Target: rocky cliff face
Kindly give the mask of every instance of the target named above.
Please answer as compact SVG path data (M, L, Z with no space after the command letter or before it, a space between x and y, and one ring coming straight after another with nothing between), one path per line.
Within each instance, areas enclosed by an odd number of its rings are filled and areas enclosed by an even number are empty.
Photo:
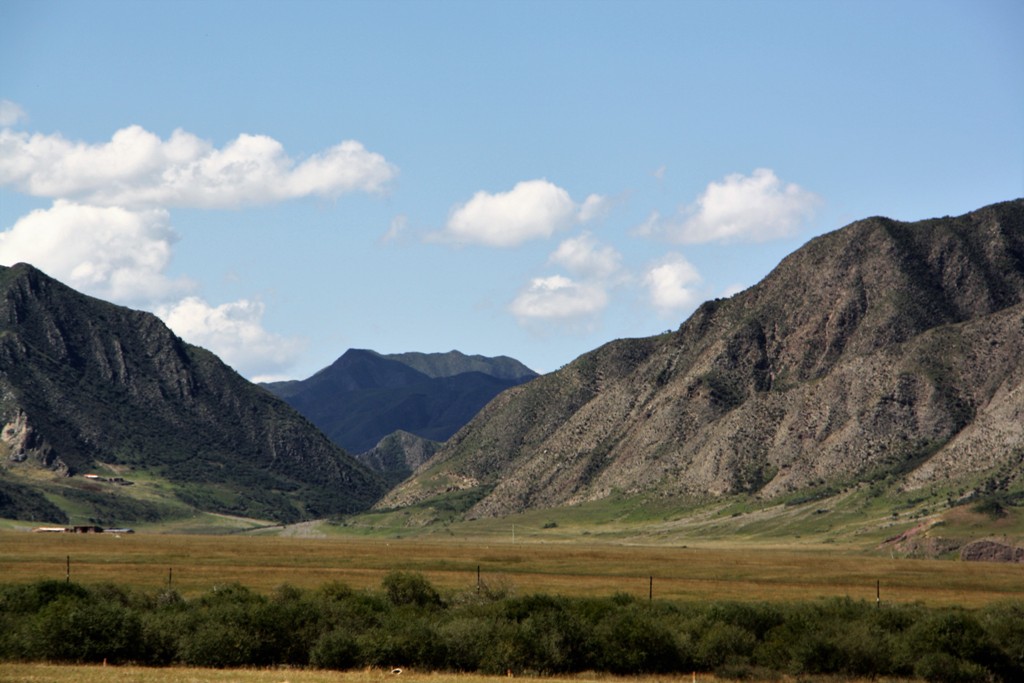
M333 444L287 405L242 378L207 351L182 342L157 317L83 296L28 265L0 269L0 419L7 468L39 466L74 475L104 462L150 470L178 485L178 496L199 508L285 521L364 509L382 494L383 482Z
M808 487L887 479L907 488L965 477L987 477L1004 481L1021 477L1024 442L1024 199L988 207L964 216L907 223L872 217L815 239L790 256L757 285L729 299L707 302L674 333L652 338L616 341L585 355L559 371L502 394L409 481L390 493L380 505L391 507L430 498L450 489L494 487L468 514L489 516L605 498L614 492L703 497L742 492L768 498Z

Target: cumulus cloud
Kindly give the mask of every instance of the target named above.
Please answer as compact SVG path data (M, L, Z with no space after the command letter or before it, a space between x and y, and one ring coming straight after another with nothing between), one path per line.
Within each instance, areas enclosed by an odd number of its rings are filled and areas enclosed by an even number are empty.
M701 282L701 276L695 267L680 254L668 254L659 262L648 269L643 281L648 290L651 302L661 315L670 316L695 305L699 300L699 294L695 286Z
M193 295L199 285L187 278L167 275L176 235L171 226L169 208L230 208L271 203L311 196L332 198L348 192L381 192L396 175L398 170L377 153L370 152L359 142L348 140L301 160L290 157L280 142L268 136L243 134L220 147L180 129L165 139L135 124L114 132L110 140L94 144L69 140L58 134L31 134L10 129L26 115L17 104L0 99L0 184L25 194L55 199L51 208L31 212L0 234L0 263L29 262L79 290L104 299L155 310L180 336L214 351L244 374L271 374L291 365L302 345L298 340L274 335L262 328L263 304L246 299L214 307Z
M28 262L76 289L104 299L137 304L165 300L184 294L193 289L195 284L186 278L170 278L165 272L171 260L172 245L178 238L170 225L168 211L161 209L132 211L118 207L97 207L57 199L51 208L36 210L18 220L12 228L0 233L0 263Z
M0 99L0 127L12 126L27 118L25 112L20 106L13 102L5 99Z
M95 144L68 141L58 134L46 135L0 129L0 183L34 196L72 199L99 206L225 208L269 203L306 196L332 197L353 191L380 192L398 171L380 155L367 150L357 141L346 141L298 163L286 154L281 143L267 136L242 134L221 149L179 128L166 141L137 125L118 130L107 143Z
M158 308L157 313L175 333L192 343L212 350L225 362L241 374L259 382L264 376L274 376L293 364L304 345L300 339L284 337L268 332L263 326L264 305L260 302L245 299L213 307L200 298L191 296L175 304Z
M702 194L693 204L680 210L676 216L667 218L655 211L637 231L642 235L661 235L678 243L737 242L762 242L794 235L813 215L820 201L816 195L793 183L783 183L771 169L759 168L749 176L732 173L719 182L711 182Z
M585 232L577 237L567 239L562 242L549 258L549 263L562 266L574 274L595 279L609 278L621 269L621 254L612 247L599 245L591 233Z
M592 219L600 213L604 201L597 195L591 195L581 206L574 202L567 191L548 181L543 179L518 182L511 191L495 193L479 191L466 203L456 206L451 212L445 228L433 237L438 240L461 244L478 244L496 247L513 247L533 239L546 238L577 223Z
M562 321L590 316L604 309L607 304L608 296L604 288L592 283L574 281L561 275L536 278L515 298L510 307L511 312L522 321L541 320L555 320Z

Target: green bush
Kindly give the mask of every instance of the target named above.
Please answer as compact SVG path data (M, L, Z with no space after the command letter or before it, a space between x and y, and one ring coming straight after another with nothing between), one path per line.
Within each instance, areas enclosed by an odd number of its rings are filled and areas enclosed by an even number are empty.
M930 652L923 655L914 666L914 675L930 683L973 683L989 680L989 675L985 668L977 664L967 661L944 652Z
M779 605L728 603L655 603L620 594L603 598L463 593L447 600L419 574L398 571L385 577L381 591L357 591L336 582L311 591L285 586L266 596L234 583L188 600L173 591L133 592L110 585L90 587L48 580L25 586L0 586L0 661L31 660L237 667L308 666L337 669L377 666L503 674L507 671L551 675L590 671L629 675L711 671L721 678L778 678L786 676L912 677L933 681L1024 681L1024 603L1005 603L974 612L960 609L892 605L880 610L872 603L836 600Z
M597 669L623 675L642 673L664 673L682 670L688 663L682 655L679 644L671 630L659 619L645 610L630 606L608 616L595 628L594 643L598 654L594 662Z
M123 606L116 603L94 599L65 596L47 604L36 615L30 635L27 655L32 659L63 662L90 663L106 661L117 663L138 659L142 632L140 621L136 615Z
M363 665L379 667L413 667L428 669L438 668L443 664L445 657L441 641L431 626L433 620L430 614L417 613L415 609L406 607L393 610L386 614L378 626L360 634L357 638Z
M382 585L388 598L394 606L413 605L418 607L441 606L440 595L423 575L415 572L394 571L386 575L382 581Z
M1002 654L1002 668L997 672L1005 680L1024 680L1024 603L1014 602L995 605L987 608L979 614L979 622L988 634L991 642Z
M704 670L713 670L724 664L747 663L757 644L757 639L751 632L740 626L724 622L713 622L700 638L696 647L695 658L697 666Z
M354 668L360 664L360 650L355 637L347 631L342 629L337 629L322 634L316 642L310 653L310 663L316 667L326 669L346 670Z

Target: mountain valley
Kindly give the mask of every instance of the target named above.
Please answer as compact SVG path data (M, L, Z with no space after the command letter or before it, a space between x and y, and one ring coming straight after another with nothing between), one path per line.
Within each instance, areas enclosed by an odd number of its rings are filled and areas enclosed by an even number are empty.
M386 354L354 349L306 380L254 387L204 350L184 343L152 316L82 296L23 263L0 272L0 378L3 420L0 516L42 522L165 523L201 512L279 523L314 521L323 534L504 533L510 523L539 538L597 537L678 543L690 538L749 538L861 543L865 547L942 556L1001 530L1011 544L1021 537L1024 498L1024 200L1014 200L959 216L905 223L875 216L808 241L756 285L732 297L706 302L675 331L648 338L615 340L540 378L513 359L446 354ZM101 473L106 482L84 481L86 473Z

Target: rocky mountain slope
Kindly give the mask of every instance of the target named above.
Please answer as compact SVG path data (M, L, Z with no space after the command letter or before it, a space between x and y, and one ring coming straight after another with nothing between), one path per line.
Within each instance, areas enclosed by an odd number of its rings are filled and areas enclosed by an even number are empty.
M423 438L399 429L385 437L372 449L355 455L356 459L381 475L389 487L393 487L407 478L420 466L432 457L441 447L443 443Z
M159 479L169 495L197 509L284 521L290 521L364 509L380 497L385 487L379 477L352 459L288 405L245 380L209 352L181 341L157 317L81 295L27 264L0 269L0 499L25 511L27 500L48 504L38 491L46 490L50 501L75 493L58 508L81 510L111 509L111 499L128 491L75 488L46 489L46 473L71 481L99 466L132 473L127 476ZM140 498L121 508L128 516L159 517L158 504Z
M331 365L305 380L273 383L263 385L298 410L338 444L354 454L374 449L387 436L400 431L431 441L444 441L464 425L485 405L500 392L534 378L537 374L517 361L506 357L468 356L457 351L441 354L412 353L385 355L368 350L350 349Z
M728 299L706 302L675 332L651 338L616 340L545 376L501 394L410 479L387 495L377 507L391 508L443 498L455 492L475 503L466 517L485 517L633 494L700 499L741 492L768 499L802 491L873 482L904 489L956 485L969 480L993 489L1021 483L1024 459L1024 199L989 206L966 215L906 223L875 216L814 239L787 258L759 284Z

